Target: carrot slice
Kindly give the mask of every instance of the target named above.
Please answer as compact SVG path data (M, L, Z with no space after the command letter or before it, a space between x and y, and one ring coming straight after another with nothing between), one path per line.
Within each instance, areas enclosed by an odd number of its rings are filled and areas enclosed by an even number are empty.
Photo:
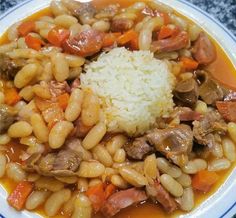
M117 32L119 33L108 33L104 35L103 42L103 47L108 47L113 45L117 40L117 38L121 36L121 33Z
M29 33L33 31L35 31L35 22L33 21L25 21L27 22L23 22L20 26L19 24L18 31L21 36L25 36Z
M164 39L172 36L175 31L175 29L173 29L167 26L162 26L158 35L158 40Z
M132 39L130 42L130 48L133 50L139 50L139 44L138 35L137 37Z
M18 93L16 89L14 88L8 88L10 89L6 89L4 93L5 95L5 103L9 105L14 105L19 101L20 101L21 98Z
M116 186L112 185L114 184L110 184L106 186L105 191L105 199L108 199L116 190L117 189Z
M119 45L123 45L127 44L127 43L132 41L133 39L138 38L138 33L133 30L130 30L124 33L124 34L119 37L117 41Z
M60 107L64 110L65 110L67 106L69 101L69 97L70 97L68 93L65 93L57 97L58 103Z
M41 49L41 46L45 44L41 39L34 37L30 35L28 35L25 37L25 41L28 47L33 49L37 50L37 51Z
M183 66L185 69L186 70L194 70L198 68L199 63L196 61L190 58L186 57L181 57L183 58L180 58L181 63L182 61Z
M197 190L204 192L208 192L212 186L212 185L216 183L219 178L219 176L214 172L209 171L205 170L201 170L203 171L200 171L196 174L193 176L192 183L192 187Z
M32 183L25 181L21 182L20 182L13 191L8 197L7 200L9 204L17 210L22 210L27 199L27 198L32 191L33 190L33 186Z
M62 43L67 39L68 39L70 35L70 31L68 30L56 27L52 29L51 29L48 34L47 39L50 43L58 47L61 47Z
M102 183L91 187L87 190L86 194L92 203L93 208L95 212L95 213L99 211L102 207L105 201L105 196L104 187Z

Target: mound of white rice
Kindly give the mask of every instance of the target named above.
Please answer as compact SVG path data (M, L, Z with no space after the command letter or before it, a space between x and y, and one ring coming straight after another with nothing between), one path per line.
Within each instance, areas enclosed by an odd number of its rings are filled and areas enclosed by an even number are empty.
M142 134L150 128L155 122L156 118L166 116L173 110L172 90L174 85L174 77L169 70L168 65L163 61L155 59L150 51L129 51L124 48L116 48L107 53L101 54L97 61L95 61L85 66L86 73L81 75L81 87L84 89L90 88L98 95L101 100L102 108L104 112L107 125L109 131L116 132L124 131L130 135L137 135Z

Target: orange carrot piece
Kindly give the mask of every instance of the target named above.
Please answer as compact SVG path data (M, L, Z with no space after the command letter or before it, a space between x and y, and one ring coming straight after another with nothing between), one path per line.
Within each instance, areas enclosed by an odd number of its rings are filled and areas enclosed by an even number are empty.
M138 38L138 33L133 30L130 30L124 33L124 34L119 37L117 41L119 45L123 45L127 44L127 43L132 41L133 39Z
M34 37L30 35L28 35L25 37L25 41L28 47L33 49L37 50L37 51L41 49L41 46L45 44L41 39Z
M14 88L8 88L10 89L6 89L4 93L5 95L5 103L9 105L14 105L19 101L20 101L21 98L18 93L16 89Z
M108 47L113 45L117 40L117 38L121 36L121 33L117 32L119 33L108 33L104 35L103 43L103 47Z
M20 182L13 191L8 197L7 200L10 206L14 207L17 210L22 210L27 199L27 198L32 191L33 189L33 184L27 181L22 181L24 182Z
M21 36L25 36L29 33L35 31L35 22L33 21L25 21L27 22L23 22L20 26L19 24L18 31Z
M108 199L116 190L117 189L116 186L112 185L114 184L110 184L106 186L105 191L105 199Z
M158 35L158 40L164 39L172 36L175 31L175 30L167 26L162 26Z
M208 192L212 186L212 185L216 183L219 178L219 176L214 172L209 171L205 170L201 170L203 171L200 171L196 174L193 176L192 183L192 187L197 190L204 192Z
M47 39L50 43L56 46L61 47L62 43L67 39L68 39L70 35L70 31L68 30L56 27L52 29L51 29L48 34Z
M69 97L70 97L68 93L65 93L57 97L58 103L60 107L64 110L65 110L67 106L69 101Z
M95 212L95 213L99 211L102 207L105 201L105 196L104 187L102 183L91 187L87 190L86 194L92 203L93 208Z
M186 57L181 57L183 58L180 58L181 63L182 61L183 66L185 69L186 70L194 70L198 68L199 63L196 61L190 58Z

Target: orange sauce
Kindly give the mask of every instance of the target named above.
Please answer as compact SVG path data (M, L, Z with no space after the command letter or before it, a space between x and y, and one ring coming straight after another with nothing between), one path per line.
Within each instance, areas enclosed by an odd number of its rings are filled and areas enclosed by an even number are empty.
M231 88L236 90L236 70L234 66L220 45L213 39L217 52L217 60L210 65L205 68L210 71L215 78L223 84ZM177 217L185 212L182 211L177 211L170 215L165 213L163 209L159 205L155 205L151 203L147 202L138 206L134 206L124 209L120 213L114 217L116 218L164 218ZM208 193L195 192L195 203L196 207L199 205L210 196L215 193L218 189L224 182L235 167L236 163L233 163L231 168L225 171L221 171L218 175L220 175L220 178L216 184L212 188ZM9 145L9 150L7 154L10 159L17 162L20 162L19 155L22 153L20 152L26 148L16 142L10 142ZM94 0L93 3L97 8L101 8L107 5L107 4L118 3L123 7L127 7L137 1L135 0ZM9 179L5 177L0 179L0 184L10 193L16 187L16 183ZM36 20L42 16L48 16L52 15L49 8L46 8L30 16L25 20ZM0 45L8 42L7 35L5 32L0 38ZM46 218L47 217L43 211L43 207L35 211L37 213L41 215ZM68 218L68 216L64 215L58 215L53 218ZM102 216L96 215L95 218L102 218Z

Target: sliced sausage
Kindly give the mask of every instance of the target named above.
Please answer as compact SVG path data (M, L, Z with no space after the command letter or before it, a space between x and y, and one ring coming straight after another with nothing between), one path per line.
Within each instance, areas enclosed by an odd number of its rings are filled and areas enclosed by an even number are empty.
M90 29L88 30L83 31L73 38L67 39L63 44L63 48L65 51L66 52L73 54L79 55L84 57L93 55L94 54L95 54L101 50L103 44L103 40L104 34L96 30Z
M162 185L156 182L154 185L146 187L147 191L148 194L162 205L166 212L171 213L177 209L177 205L174 199L170 195L162 186Z
M108 199L101 210L101 211L105 217L111 217L118 213L120 210L130 206L146 200L147 198L147 197L144 191L139 190L135 188L131 188L126 190L117 192L109 197Z
M112 21L111 28L112 31L115 32L122 32L127 31L132 28L134 24L133 20L124 18L119 18L121 19L116 19Z
M216 51L215 47L208 37L205 33L201 32L193 48L193 54L195 59L201 64L208 64L212 62L216 59Z
M181 31L176 35L170 38L165 39L152 42L151 49L152 52L166 52L175 51L184 48L188 45L189 41L189 37L187 32L183 31Z

